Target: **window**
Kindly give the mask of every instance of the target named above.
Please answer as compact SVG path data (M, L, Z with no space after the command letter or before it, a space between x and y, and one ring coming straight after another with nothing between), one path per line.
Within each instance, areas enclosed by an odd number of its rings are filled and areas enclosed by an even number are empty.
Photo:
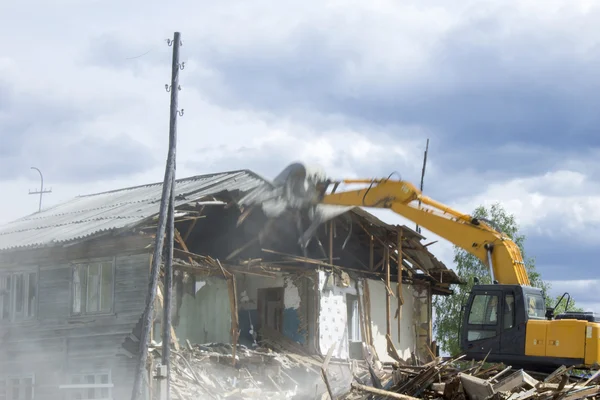
M496 336L496 331L494 330L469 330L468 333L468 341L473 341L485 339L490 338Z
M75 315L101 313L111 313L113 306L114 270L114 263L111 261L107 262L102 262L74 265L72 273L72 286L73 290L72 307L72 313Z
M37 305L37 272L31 271L22 271L18 272L13 272L0 275L0 321L18 321L31 319L35 317Z
M475 295L470 311L468 323L474 325L497 325L498 295Z
M349 342L361 342L360 321L360 316L358 304L358 299L356 295L346 294L347 316L348 336Z
M506 294L505 297L504 313L503 328L506 329L510 329L515 326L515 302L513 294Z
M537 294L526 294L527 304L527 309L528 317L532 319L545 319L545 304L544 300L542 296Z
M14 375L0 377L0 400L34 400L34 379L33 375L24 375L20 376Z
M112 399L112 389L111 376L110 372L102 372L98 373L87 373L71 374L69 380L70 384L66 385L61 385L60 388L67 391L66 399L71 400L88 400L101 399L105 400Z

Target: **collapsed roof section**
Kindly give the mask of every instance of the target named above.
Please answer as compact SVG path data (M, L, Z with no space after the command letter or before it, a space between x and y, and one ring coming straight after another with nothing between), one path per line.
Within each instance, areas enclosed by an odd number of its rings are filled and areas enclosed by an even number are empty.
M405 279L427 280L433 283L433 294L450 294L449 285L459 283L458 277L433 255L421 242L424 238L407 226L390 226L359 207L352 208L320 205L319 224L310 224L315 221L314 215L297 215L298 211L281 212L274 218L256 207L244 207L238 204L240 199L259 188L269 187L273 183L248 170L238 170L190 177L176 180L175 191L176 222L181 236L197 235L193 243L208 243L214 250L217 240L222 250L219 259L234 260L269 259L269 249L279 248L278 259L282 252L291 256L318 259L321 264L349 269L372 276L385 273L386 260L391 260L390 271L393 281L398 279L398 253L402 254L402 274ZM71 245L101 237L147 232L151 236L157 219L162 191L162 182L81 196L42 211L17 220L0 227L0 252L15 252ZM305 248L300 245L307 226L312 229L310 242ZM244 234L235 241L226 229L241 229ZM260 244L258 253L241 240ZM198 254L209 254L198 248L189 251Z

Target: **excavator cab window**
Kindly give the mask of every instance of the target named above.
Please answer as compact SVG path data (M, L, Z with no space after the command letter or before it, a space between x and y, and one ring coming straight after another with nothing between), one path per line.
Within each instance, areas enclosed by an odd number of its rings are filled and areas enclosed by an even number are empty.
M504 330L513 328L515 325L515 299L514 294L508 292L505 296L504 317L503 326Z
M531 319L536 319L540 320L545 319L546 309L545 303L543 297L538 294L526 294L527 304L526 302L528 318Z
M474 327L483 328L483 329L469 329L467 335L468 341L474 341L489 338L494 336L497 334L496 330L489 329L489 328L497 325L498 319L498 312L499 296L495 294L479 294L474 296L471 308L469 313L468 324ZM486 325L488 329L485 329Z

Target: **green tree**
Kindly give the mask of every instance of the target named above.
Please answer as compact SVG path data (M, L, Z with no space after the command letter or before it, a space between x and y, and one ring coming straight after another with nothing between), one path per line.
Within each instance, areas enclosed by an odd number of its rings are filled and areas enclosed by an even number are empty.
M491 283L489 269L476 257L455 245L454 250L454 258L455 270L464 285L453 285L454 294L449 296L436 296L434 303L436 314L436 320L434 325L436 332L436 339L441 351L454 355L460 353L459 335L462 319L462 307L466 302L477 277L481 284ZM500 230L508 236L517 244L521 251L531 285L541 289L546 299L546 307L553 307L560 297L550 298L547 294L550 288L550 284L543 281L540 273L535 270L535 258L527 256L524 250L525 236L519 232L519 227L514 215L508 213L499 203L492 205L489 209L482 206L478 207L472 215L477 218L488 220L495 224L496 229ZM564 312L566 302L566 297L554 313ZM569 304L569 311L579 310L572 299Z

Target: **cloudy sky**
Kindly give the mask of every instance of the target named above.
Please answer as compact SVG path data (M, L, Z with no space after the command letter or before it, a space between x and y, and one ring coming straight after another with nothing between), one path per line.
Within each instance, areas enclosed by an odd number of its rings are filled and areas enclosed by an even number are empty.
M425 189L428 195L469 213L478 205L499 201L517 217L527 238L527 251L557 293L568 289L580 305L600 311L600 302L591 289L600 282L600 186L599 115L600 7L591 0L402 1L242 1L71 0L0 2L2 49L0 56L0 222L6 222L37 210L37 197L27 193L39 186L39 176L30 167L40 167L52 192L43 199L47 206L76 195L161 180L166 156L169 98L164 86L169 80L171 49L165 41L176 30L183 32L180 108L186 109L179 122L178 177L247 167L269 178L295 160L322 165L332 177L383 177L397 170L403 178L418 183L426 138L431 139ZM430 248L451 265L452 248L443 241ZM378 213L393 223L402 221L393 215Z

